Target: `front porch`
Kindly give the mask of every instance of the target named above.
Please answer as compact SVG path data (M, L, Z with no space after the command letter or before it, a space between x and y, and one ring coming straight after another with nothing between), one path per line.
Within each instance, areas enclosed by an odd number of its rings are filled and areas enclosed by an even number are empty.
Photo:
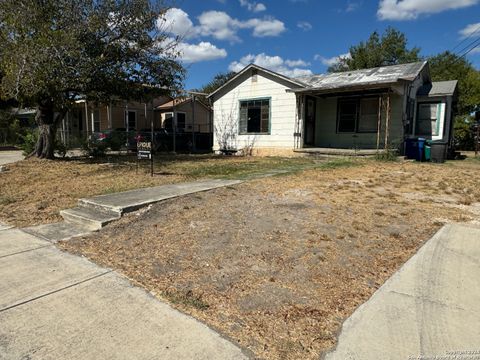
M386 152L386 149L359 149L337 148L315 147L309 147L307 148L301 148L293 150L296 153L317 156L374 156Z

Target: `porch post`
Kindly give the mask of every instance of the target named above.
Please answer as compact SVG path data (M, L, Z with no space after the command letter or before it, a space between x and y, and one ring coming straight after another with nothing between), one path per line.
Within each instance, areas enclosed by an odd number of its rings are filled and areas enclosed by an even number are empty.
M112 124L111 111L111 102L109 102L109 104L107 106L107 119L108 127L110 130L113 126Z
M377 152L378 152L380 145L380 140L381 122L382 104L382 96L379 96L378 113L377 132L377 142L376 146Z
M390 100L390 92L388 93L387 102L386 119L385 138L385 150L388 150L388 145L389 127L391 107Z
M303 147L303 141L304 133L303 135L304 113L304 95L297 95L297 108L296 115L297 119L295 128L294 141L294 149L298 149Z
M88 120L88 104L86 99L85 102L85 123L86 129L85 128L86 135L87 140L88 138L89 133Z

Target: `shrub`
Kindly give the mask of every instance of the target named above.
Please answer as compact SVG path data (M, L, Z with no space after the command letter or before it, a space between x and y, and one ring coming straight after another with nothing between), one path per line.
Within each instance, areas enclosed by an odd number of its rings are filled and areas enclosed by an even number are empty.
M25 134L26 135L21 135L23 142L20 146L23 151L23 154L26 156L30 155L35 150L38 139L38 130L39 129L36 128L32 129L28 129Z
M100 157L105 156L106 151L108 147L108 144L102 142L92 141L90 138L82 143L82 148L86 155L90 157Z

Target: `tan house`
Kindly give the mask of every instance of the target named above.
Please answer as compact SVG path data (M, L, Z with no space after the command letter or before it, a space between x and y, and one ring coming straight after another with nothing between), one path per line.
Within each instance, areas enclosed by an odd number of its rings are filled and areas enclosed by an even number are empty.
M173 124L177 124L176 129L175 130L179 132L192 132L193 130L197 133L212 133L212 111L210 107L198 99L196 97L195 103L191 97L186 98L181 98L173 99L161 105L156 107L156 109L160 114L162 127L168 129L173 129Z
M196 133L205 134L212 134L211 117L211 111L209 107L197 99L193 107L191 98L172 99L171 97L165 96L156 99L149 103L118 101L107 104L100 104L83 100L78 100L73 110L69 111L61 125L59 131L62 141L66 142L73 146L78 145L92 134L110 129L129 132L134 131L150 131L153 120L154 130L165 129L173 133L173 120L176 115L177 125L175 130L179 133L191 133L194 128Z

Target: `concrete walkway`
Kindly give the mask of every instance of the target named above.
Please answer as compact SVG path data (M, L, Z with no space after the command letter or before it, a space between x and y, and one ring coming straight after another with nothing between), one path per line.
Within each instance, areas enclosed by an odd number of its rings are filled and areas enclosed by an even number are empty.
M59 212L65 220L64 222L36 226L23 229L24 231L47 240L54 242L62 240L67 240L73 237L82 236L96 230L100 229L109 223L119 219L125 214L142 208L154 203L185 195L238 184L243 181L237 180L231 180L214 179L199 181L159 186L97 196L90 198L80 199L77 206L71 209L66 209Z
M12 151L8 150L10 151L0 151L0 166L3 165L16 162L24 159L24 157L22 151Z
M98 266L83 258L60 251L52 243L26 233L18 229L0 230L0 359L149 359L247 359L246 355L240 349L200 322L173 309L166 304L159 301L140 288L134 286L126 279L113 271Z
M326 360L364 360L381 359L385 360L426 359L480 359L480 228L460 225L446 225L430 240L364 304L360 306L344 324L339 339L337 349L326 356Z

